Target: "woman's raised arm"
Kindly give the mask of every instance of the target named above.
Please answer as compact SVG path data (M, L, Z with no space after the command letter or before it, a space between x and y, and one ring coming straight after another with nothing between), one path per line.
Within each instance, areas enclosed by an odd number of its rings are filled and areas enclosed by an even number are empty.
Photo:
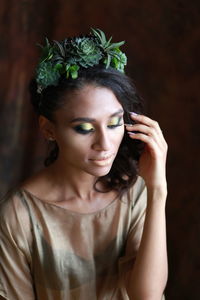
M168 270L167 263L166 236L165 207L167 193L166 172L166 164L167 146L161 130L157 122L152 120L146 116L131 114L132 119L136 122L132 126L126 125L130 138L139 140L145 142L145 147L139 162L139 173L145 181L147 189L147 206L145 222L141 241L134 266L130 274L127 285L127 291L130 299L137 300L161 300L165 286L166 286Z

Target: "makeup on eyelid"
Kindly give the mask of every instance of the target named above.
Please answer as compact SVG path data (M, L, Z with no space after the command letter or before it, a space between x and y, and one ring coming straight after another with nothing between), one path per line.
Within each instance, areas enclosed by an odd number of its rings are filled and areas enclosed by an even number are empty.
M87 122L83 123L82 123L72 128L77 132L82 134L86 134L94 131L95 129L95 128L92 123ZM115 128L119 126L121 126L124 124L122 123L121 122L121 121L123 117L121 116L119 117L113 117L109 122L107 125L108 128Z

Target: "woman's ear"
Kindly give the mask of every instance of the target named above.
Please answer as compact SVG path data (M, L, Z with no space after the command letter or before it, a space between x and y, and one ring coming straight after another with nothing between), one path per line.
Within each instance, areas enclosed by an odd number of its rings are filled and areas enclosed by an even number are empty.
M39 117L39 126L42 133L46 140L51 141L55 141L55 130L53 122L52 122L45 117L41 115Z

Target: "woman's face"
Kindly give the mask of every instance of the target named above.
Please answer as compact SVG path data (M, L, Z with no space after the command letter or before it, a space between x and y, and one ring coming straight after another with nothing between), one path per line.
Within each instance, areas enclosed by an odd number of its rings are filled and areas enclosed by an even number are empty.
M109 172L117 153L124 134L123 113L123 108L112 91L106 88L88 85L72 95L66 105L55 113L55 122L53 125L54 136L59 148L59 161L66 165L71 171L80 172L85 172L97 177L105 175Z

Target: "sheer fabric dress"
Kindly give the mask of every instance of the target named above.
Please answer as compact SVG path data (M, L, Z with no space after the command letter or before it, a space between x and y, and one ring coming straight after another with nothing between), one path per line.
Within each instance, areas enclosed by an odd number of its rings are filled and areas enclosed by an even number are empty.
M74 212L39 199L27 191L20 188L13 190L1 201L0 208L0 295L9 300L62 300L66 299L79 300L108 300L113 299L117 300L128 299L124 284L126 274L133 266L141 238L145 216L146 204L146 189L143 181L139 176L129 194L119 199L113 200L108 206L94 213L82 214Z

